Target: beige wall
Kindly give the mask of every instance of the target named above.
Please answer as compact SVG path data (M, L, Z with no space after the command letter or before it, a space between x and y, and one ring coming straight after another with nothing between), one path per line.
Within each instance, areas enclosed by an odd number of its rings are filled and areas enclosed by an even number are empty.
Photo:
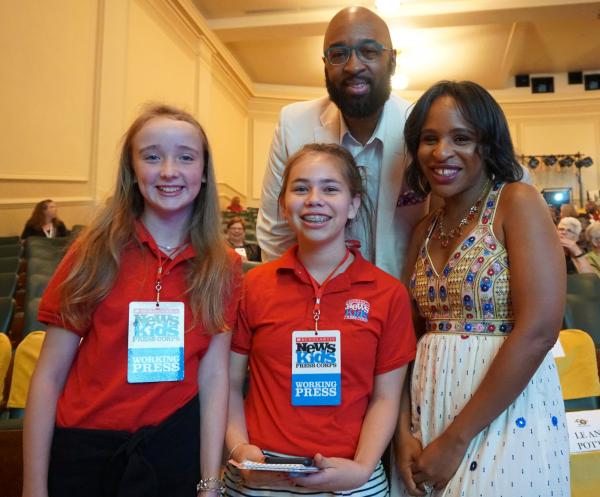
M537 102L533 101L525 102L509 101L502 103L510 123L512 136L518 153L526 155L581 154L591 157L594 161L593 167L581 169L584 202L587 191L597 191L600 187L600 94L597 98L587 92L582 95L572 97L567 100L561 100L559 94L552 100ZM535 183L540 190L549 187L571 187L578 202L580 197L576 167L561 168L557 165L549 167L542 164L531 172Z
M60 216L68 226L87 223L96 208L113 189L120 136L145 102L162 101L184 107L198 117L205 127L213 148L218 181L223 183L224 203L234 194L245 196L248 185L247 167L249 150L248 112L249 84L247 77L207 31L202 19L187 6L185 0L170 3L158 0L54 0L50 2L24 1L0 3L0 57L3 61L0 76L0 106L3 110L0 133L0 235L19 234L36 201L50 197L58 203Z
M0 234L17 234L20 230L34 203L51 196L63 207L61 214L70 223L85 217L92 197L90 158L92 149L95 63L98 16L96 2L82 2L78 0L57 0L50 2L23 0L19 2L0 2L0 107L2 111L0 122Z
M543 155L580 153L593 159L595 164L589 168L582 169L583 193L584 199L587 191L597 191L600 187L600 92L582 92L571 92L567 98L559 93L541 97L537 95L524 95L519 91L508 91L495 94L507 117L512 137L518 154L529 155ZM268 156L269 146L281 107L295 100L302 100L316 97L307 93L302 97L259 97L251 99L250 112L253 151L249 166L254 175L251 181L248 204L259 206L261 182ZM562 169L557 165L553 167L547 167L542 164L535 170L531 170L534 183L540 190L549 187L572 187L574 198L579 199L579 189L575 167ZM420 95L415 93L399 94L413 103Z
M86 224L95 209L113 189L119 138L142 105L150 101L164 101L185 107L197 116L205 127L212 146L223 205L234 195L240 195L247 206L259 206L261 184L271 139L281 107L293 101L313 98L324 93L322 88L263 87L253 84L232 56L207 28L205 20L191 7L190 0L55 0L49 2L24 0L0 3L0 106L3 110L0 133L0 235L18 234L37 200L53 197L66 224ZM600 189L600 97L590 92L534 96L505 92L496 95L505 109L518 150L523 154L582 153L593 157L595 166L582 172L585 190ZM563 171L541 167L534 175L538 186L576 186L574 169ZM419 95L405 94L412 101Z

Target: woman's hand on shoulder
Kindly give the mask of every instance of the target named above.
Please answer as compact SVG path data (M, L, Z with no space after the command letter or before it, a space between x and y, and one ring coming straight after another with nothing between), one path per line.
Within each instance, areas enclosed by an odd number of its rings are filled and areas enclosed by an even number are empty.
M295 485L300 486L313 490L327 491L331 492L345 490L351 490L359 487L368 481L372 473L373 469L350 459L334 457L327 458L320 454L315 454L314 461L316 467L320 468L319 472L307 474L302 476L290 478Z
M410 433L394 442L394 449L395 463L398 473L404 484L409 494L415 496L422 496L426 494L418 487L413 477L413 467L417 459L423 451L421 442Z

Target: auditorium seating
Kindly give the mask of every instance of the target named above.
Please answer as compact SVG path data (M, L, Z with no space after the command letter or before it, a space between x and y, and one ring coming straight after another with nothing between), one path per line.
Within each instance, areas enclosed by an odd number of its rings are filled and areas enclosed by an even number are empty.
M562 390L565 406L568 411L600 408L600 382L594 342L586 332L576 329L561 330L559 337L565 356L555 358Z
M12 357L12 346L9 339L7 335L2 333L0 336L0 409L4 406L5 398L5 385L6 375L7 375Z
M600 348L600 298L592 296L576 294L567 294L566 298L565 315L564 320L566 328L572 328L584 330L591 336L595 344L596 348Z
M10 389L7 406L9 410L10 418L22 418L24 414L31 378L45 338L45 331L33 331L26 336L20 343L15 351L12 376Z
M17 243L20 243L20 237L15 235L16 236L1 236L0 239L0 246L5 245L13 245Z
M18 242L14 244L6 244L0 245L0 257L20 257L22 250L22 245Z
M9 272L7 273L0 273L0 297L14 297L17 287L18 277L16 273Z
M0 297L0 333L8 333L11 328L13 318L15 309L15 300L11 297Z
M20 260L19 256L8 256L6 257L0 257L0 273L4 273L8 272L17 273L19 266Z
M585 295L589 297L600 297L600 278L594 274L581 274L577 273L567 275L567 294Z

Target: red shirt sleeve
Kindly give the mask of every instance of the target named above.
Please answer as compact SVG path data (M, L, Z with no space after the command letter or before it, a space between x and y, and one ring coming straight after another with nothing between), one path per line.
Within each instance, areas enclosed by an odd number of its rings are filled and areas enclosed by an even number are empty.
M398 284L393 293L388 306L388 318L380 339L378 345L377 355L375 369L375 374L380 374L385 373L403 366L413 360L416 354L416 338L412 318L410 300L407 290L403 285Z

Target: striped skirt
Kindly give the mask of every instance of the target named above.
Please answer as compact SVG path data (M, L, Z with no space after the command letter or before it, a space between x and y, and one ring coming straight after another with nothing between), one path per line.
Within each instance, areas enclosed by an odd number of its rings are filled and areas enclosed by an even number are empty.
M375 470L367 482L357 489L332 492L315 491L301 486L291 486L287 488L283 488L249 487L245 485L240 471L236 468L228 464L226 468L224 479L226 488L225 495L232 497L288 497L297 496L324 497L346 496L359 497L389 497L389 492L388 483L383 465L379 461Z

